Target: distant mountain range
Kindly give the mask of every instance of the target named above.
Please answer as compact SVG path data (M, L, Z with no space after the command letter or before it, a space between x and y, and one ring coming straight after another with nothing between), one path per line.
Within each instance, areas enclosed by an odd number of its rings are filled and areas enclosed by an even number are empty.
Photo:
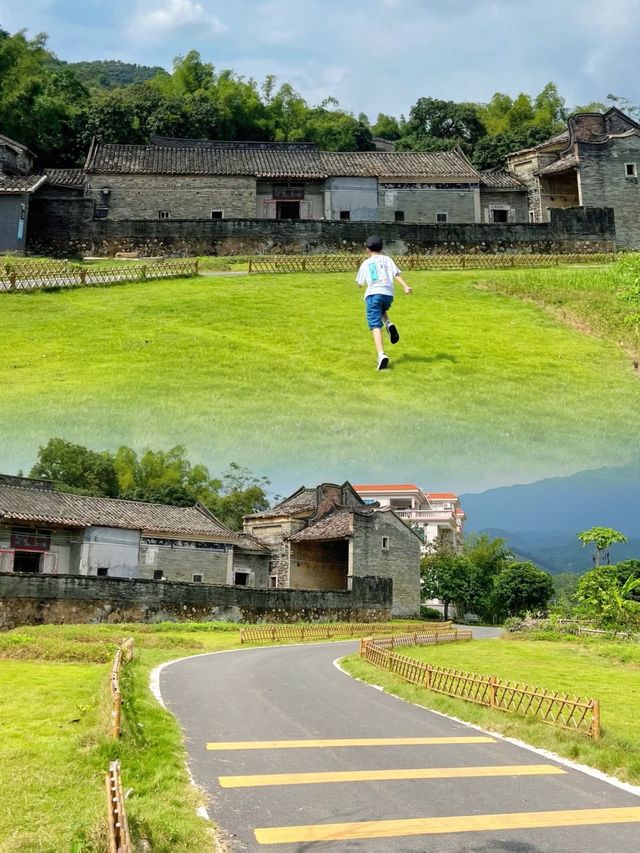
M552 573L567 572L584 572L591 568L593 550L590 546L584 547L575 534L594 526L611 527L625 534L630 542L613 545L610 550L611 562L640 557L640 462L631 466L590 470L567 477L554 477L529 484L497 488L478 494L461 494L462 505L468 517L465 528L467 532L485 532L492 537L502 536L518 557L531 560Z

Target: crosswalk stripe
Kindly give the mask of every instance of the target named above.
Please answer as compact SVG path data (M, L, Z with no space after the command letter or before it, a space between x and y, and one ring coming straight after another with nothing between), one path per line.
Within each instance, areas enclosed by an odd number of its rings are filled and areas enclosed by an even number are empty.
M466 778L517 776L530 776L564 774L566 771L556 765L511 765L400 769L273 774L234 776L219 776L219 785L224 788L236 788L268 786L371 781Z
M301 740L242 741L236 742L212 742L206 744L207 750L245 750L268 749L345 747L370 746L387 746L457 744L496 743L493 738L486 736L471 736L467 737L419 737L397 738L380 738Z
M350 840L452 833L581 826L631 823L640 822L640 807L627 807L495 814L376 821L263 828L255 829L256 840L261 844L276 844Z

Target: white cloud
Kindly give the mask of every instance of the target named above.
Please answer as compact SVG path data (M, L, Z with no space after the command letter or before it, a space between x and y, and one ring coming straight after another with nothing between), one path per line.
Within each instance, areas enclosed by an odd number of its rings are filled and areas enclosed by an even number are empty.
M196 0L163 0L154 4L144 3L127 28L128 35L132 38L150 42L162 41L166 38L173 37L180 32L196 33L203 37L220 34L228 31L228 27L216 16L207 11L202 4Z

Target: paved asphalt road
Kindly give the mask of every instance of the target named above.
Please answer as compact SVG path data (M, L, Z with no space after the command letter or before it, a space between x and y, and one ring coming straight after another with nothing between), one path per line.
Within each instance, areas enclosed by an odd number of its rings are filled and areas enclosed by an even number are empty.
M523 748L484 736L476 730L401 701L352 679L332 665L334 660L358 648L351 642L249 649L201 656L170 664L160 674L162 698L182 725L189 751L191 771L197 783L208 792L210 814L222 829L232 851L362 851L398 853L473 851L628 853L640 851L640 797L597 779L565 767ZM384 739L387 744L348 744L361 739ZM303 741L286 745L272 741Z

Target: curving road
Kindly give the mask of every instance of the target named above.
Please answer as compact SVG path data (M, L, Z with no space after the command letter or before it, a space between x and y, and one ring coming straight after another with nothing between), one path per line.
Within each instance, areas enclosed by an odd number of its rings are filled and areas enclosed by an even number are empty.
M512 851L516 853L610 853L636 853L640 848L640 799L637 795L446 718L394 698L346 676L333 665L333 660L356 650L357 644L351 642L240 650L200 656L168 664L160 673L161 698L182 724L195 782L209 794L209 814L220 825L232 851L365 851L373 853L453 853L457 851Z

